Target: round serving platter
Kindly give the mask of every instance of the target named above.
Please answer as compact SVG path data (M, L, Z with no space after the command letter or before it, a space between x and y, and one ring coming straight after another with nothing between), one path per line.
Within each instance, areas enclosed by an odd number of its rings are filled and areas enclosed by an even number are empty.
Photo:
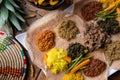
M7 36L7 34L4 38L4 39L0 37L1 41L0 39L0 79L3 80L17 80L15 79L20 80L24 80L25 76L27 72L26 69L27 71L27 64L25 55L24 51L17 41L15 40L10 36ZM0 35L0 36L4 36L5 35ZM1 30L0 32L1 34Z

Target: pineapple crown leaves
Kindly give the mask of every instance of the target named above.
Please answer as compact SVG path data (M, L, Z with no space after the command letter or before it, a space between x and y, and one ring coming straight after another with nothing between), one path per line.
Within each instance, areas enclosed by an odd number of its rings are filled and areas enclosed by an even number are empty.
M25 22L25 20L20 14L20 13L24 13L16 3L14 0L0 0L0 21L1 25L0 23L0 29L4 27L5 27L5 28L8 34L9 32L7 31L10 31L6 29L8 28L9 30L9 26L10 28L12 24L18 31L21 31L22 29L20 25L20 21L23 22Z
M0 4L1 4L3 0L0 0Z

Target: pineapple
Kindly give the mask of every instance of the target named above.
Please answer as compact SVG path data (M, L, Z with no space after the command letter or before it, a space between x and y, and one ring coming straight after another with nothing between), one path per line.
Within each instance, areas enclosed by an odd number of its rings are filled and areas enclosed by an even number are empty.
M20 0L16 1L18 0L0 0L0 30L3 29L4 29L7 34L9 35L10 33L10 28L13 32L14 27L15 28L19 31L23 30L22 29L20 25L20 22L25 22L25 19L19 14L24 13L21 9L16 3L17 2Z

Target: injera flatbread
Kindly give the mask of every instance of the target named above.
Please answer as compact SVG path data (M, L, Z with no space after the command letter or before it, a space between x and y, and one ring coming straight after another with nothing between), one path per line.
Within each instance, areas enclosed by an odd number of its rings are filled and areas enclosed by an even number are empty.
M78 15L80 18L84 20L84 22L86 22L81 15L81 8L86 4L91 1L100 1L98 0L78 0L78 1L75 5L74 14ZM115 60L117 61L113 61L112 65L109 67L113 69L120 70L120 60ZM120 33L118 34L112 35L111 38L112 41L116 41L119 40L120 42ZM120 21L120 20L119 19L119 21Z
M84 34L83 36L84 29L85 31L83 20L82 22L81 18L76 15L67 16L70 14L67 14L61 11L53 11L55 12L50 12L52 13L48 14L41 19L40 19L36 21L31 25L29 30L27 31L26 42L27 46L32 52L34 56L34 62L33 60L34 64L36 64L39 68L44 69L42 70L46 72L46 74L47 80L62 80L62 77L64 73L60 73L56 75L53 75L50 71L49 69L46 69L45 64L43 58L43 54L47 52L41 52L35 44L34 40L36 35L40 32L41 32L48 29L54 32L56 36L55 40L56 44L55 43L55 48L61 48L66 49L69 45L69 43L76 42L78 42L82 44L83 46L84 44L84 36L83 38ZM59 37L57 31L58 27L57 27L60 22L64 20L69 20L67 19L72 20L75 22L76 22L77 27L79 28L80 34L78 34L76 38L69 41L67 41ZM85 75L85 80L105 80L107 77L107 70L108 72L107 68L106 71L105 71L100 75L94 78L90 78L88 79ZM96 55L93 57L98 58L103 61L106 62L105 57L103 53L104 52L101 52L97 51L99 52L90 53L90 55Z

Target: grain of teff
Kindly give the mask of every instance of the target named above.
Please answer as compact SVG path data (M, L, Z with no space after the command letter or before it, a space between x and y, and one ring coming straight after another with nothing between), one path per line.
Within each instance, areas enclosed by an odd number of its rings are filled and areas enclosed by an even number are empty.
M55 43L54 38L55 40L55 35L52 31L48 30L46 30L38 34L35 38L35 43L41 51L46 51L54 47Z
M86 21L87 21L91 20L95 18L97 13L102 10L102 3L101 3L97 1L92 1L90 2L89 2L81 8L81 14Z
M68 40L70 40L76 37L76 36L79 32L79 31L75 23L76 22L74 22L71 20L67 20L63 21L59 24L58 29L58 33L61 38Z

